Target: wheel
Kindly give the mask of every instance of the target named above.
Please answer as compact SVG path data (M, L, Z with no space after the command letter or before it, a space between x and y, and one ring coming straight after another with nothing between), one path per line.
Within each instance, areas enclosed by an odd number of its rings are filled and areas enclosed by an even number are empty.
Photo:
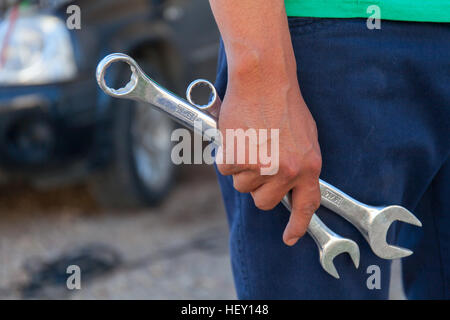
M173 183L175 172L175 166L171 160L172 143L170 138L175 125L173 121L161 112L144 103L121 99L113 99L112 104L113 111L112 132L112 152L113 158L110 164L95 175L92 179L90 184L93 195L103 207L116 208L136 208L155 205L165 198ZM163 79L157 71L144 63L140 62L141 67L156 80L160 83L164 83ZM127 71L119 74L128 75Z

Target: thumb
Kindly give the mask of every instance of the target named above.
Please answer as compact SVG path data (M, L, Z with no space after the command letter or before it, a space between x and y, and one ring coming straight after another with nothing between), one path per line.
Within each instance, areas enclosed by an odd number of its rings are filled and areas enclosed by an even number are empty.
M292 190L291 211L290 218L283 235L283 240L287 246L293 246L306 232L312 216L314 214L315 208L314 206L306 205L304 201L302 201L304 197L301 194L300 188L297 187Z

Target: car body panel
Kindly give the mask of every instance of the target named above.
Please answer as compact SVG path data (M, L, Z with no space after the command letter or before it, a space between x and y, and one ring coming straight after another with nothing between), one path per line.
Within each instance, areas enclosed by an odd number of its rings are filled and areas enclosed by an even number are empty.
M81 7L81 29L70 31L78 73L75 79L66 82L35 86L0 86L0 171L7 180L18 176L31 180L41 180L46 177L83 176L98 168L107 164L111 139L108 128L111 124L112 100L100 91L95 81L95 70L98 62L106 55L113 52L123 52L131 55L153 53L149 56L156 61L149 61L163 69L173 91L181 94L191 80L200 76L212 79L218 46L218 32L207 1L201 0L81 0L70 2ZM18 127L35 120L48 124L54 138L47 150L47 154L33 155L33 150L21 153L13 150L11 139ZM50 13L64 20L68 17L66 12L67 4L56 9L51 9ZM76 167L79 172L75 175L69 168ZM111 74L111 82L118 75Z

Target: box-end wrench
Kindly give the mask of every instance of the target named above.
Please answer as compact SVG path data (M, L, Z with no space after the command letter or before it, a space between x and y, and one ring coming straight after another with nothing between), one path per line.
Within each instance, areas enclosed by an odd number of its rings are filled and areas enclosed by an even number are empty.
M201 128L201 131L196 133L203 134L212 140L216 137L215 132L217 125L216 117L220 106L220 99L218 99L215 89L210 83L205 80L199 80L191 84L188 88L187 95L189 102L182 99L161 86L151 79L147 77L135 61L129 56L122 54L111 54L103 59L99 64L97 68L97 82L104 92L113 97L138 100L151 104L167 114L181 124L195 131ZM332 261L338 254L348 252L357 269L358 268L360 255L358 246L354 241L341 237L332 231L315 215L314 215L308 228L308 232L312 237L316 243L319 249L320 262L324 270L336 278L340 278ZM116 62L125 62L130 66L132 73L130 81L125 87L118 89L109 88L105 82L105 74L109 66ZM203 106L199 106L193 103L191 99L191 92L193 88L200 84L205 84L210 86L212 90L213 96L208 104ZM282 203L290 210L290 200L286 196ZM195 121L201 121L201 126L195 125ZM212 115L205 113L207 109Z

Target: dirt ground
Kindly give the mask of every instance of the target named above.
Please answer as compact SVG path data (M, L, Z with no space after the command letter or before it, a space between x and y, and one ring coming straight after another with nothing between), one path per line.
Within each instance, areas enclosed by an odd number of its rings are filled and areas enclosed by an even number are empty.
M40 298L93 299L235 299L229 256L226 219L213 169L209 167L197 167L188 174L185 169L181 174L177 186L168 199L157 208L131 212L106 212L99 209L89 195L85 187L81 186L39 192L24 186L10 186L0 191L0 299ZM82 289L70 291L66 287L66 267L72 264L80 265L82 272Z
M183 169L176 187L166 201L156 208L130 212L106 212L98 208L84 186L76 186L54 190L37 191L23 185L9 186L0 189L0 299L34 299L38 298L55 299L235 299L228 249L228 235L226 219L218 187L212 167L202 166L192 167ZM67 275L66 267L75 264L82 269L81 290L69 291L66 286ZM394 280L392 298L403 298L400 284ZM395 264L394 275L399 273L399 265Z

